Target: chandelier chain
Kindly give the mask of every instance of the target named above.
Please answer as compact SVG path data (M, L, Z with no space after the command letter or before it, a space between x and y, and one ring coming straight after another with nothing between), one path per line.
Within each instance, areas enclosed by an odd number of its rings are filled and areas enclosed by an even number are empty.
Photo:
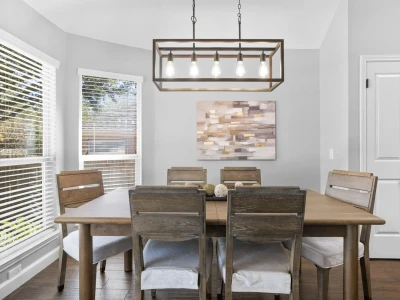
M191 18L192 23L193 27L193 41L195 38L195 25L197 21L197 19L195 15L195 9L196 7L195 0L193 0L192 6L193 12L193 14ZM193 48L195 48L195 43L193 43Z
M239 11L237 15L238 17L238 22L239 36L239 40L241 40L241 1L239 0L238 7L238 11ZM241 54L241 43L239 43L239 51Z
M197 21L197 19L195 15L195 5L196 7L195 2L195 0L193 0L192 9L193 7L193 14L191 18L192 23L195 24Z

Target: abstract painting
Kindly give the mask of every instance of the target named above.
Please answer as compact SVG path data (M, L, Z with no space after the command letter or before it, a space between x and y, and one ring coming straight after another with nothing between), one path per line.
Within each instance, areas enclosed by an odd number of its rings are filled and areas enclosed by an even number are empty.
M197 103L197 156L199 160L274 160L276 157L276 132L275 101L201 101Z

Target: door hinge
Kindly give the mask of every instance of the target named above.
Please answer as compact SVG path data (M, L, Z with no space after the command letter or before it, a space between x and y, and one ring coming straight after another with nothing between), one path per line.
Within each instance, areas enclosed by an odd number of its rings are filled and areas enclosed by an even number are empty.
M369 88L369 79L366 79L366 88Z

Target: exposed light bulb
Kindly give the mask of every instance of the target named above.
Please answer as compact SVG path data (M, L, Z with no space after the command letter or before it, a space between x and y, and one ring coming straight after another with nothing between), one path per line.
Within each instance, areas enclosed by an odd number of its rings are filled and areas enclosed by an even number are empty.
M174 76L175 74L175 69L173 61L172 53L170 52L168 55L168 60L166 68L166 76L170 78Z
M236 75L239 77L243 77L245 74L245 67L243 61L243 57L242 53L239 53L238 55L236 71Z
M221 74L221 70L219 61L215 61L213 65L212 72L212 76L215 78L219 77Z
M268 66L266 60L266 56L263 51L260 57L259 77L263 78L267 78L269 74L269 71Z
M261 61L259 69L259 76L262 78L267 78L269 74L268 66L266 62L267 61Z
M219 59L219 55L216 51L216 53L214 57L214 62L213 67L211 73L214 78L216 78L220 76L221 75L221 71Z
M190 68L189 73L192 78L194 78L198 77L199 73L199 71L197 63L197 58L195 53L192 54L192 55Z

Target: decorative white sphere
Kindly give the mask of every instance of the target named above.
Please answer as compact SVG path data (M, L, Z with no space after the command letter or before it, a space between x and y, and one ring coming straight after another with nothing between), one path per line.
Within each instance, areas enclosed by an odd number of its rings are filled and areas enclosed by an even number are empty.
M243 185L243 183L241 182L236 182L235 184L235 188L238 187L242 187Z
M216 197L223 197L227 196L228 192L228 188L223 184L218 184L215 188L214 193Z

